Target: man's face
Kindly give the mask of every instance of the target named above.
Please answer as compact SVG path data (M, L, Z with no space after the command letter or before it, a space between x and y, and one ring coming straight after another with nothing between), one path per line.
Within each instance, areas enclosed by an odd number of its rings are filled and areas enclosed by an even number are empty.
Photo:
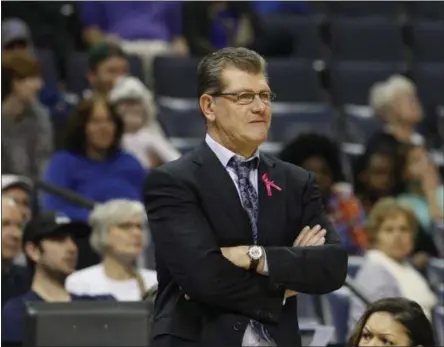
M2 199L2 227L1 236L2 242L1 247L2 253L1 255L3 260L11 261L20 253L21 249L23 226L23 220L22 215L19 209L13 202L8 199Z
M93 88L102 93L107 94L113 87L115 83L119 78L124 76L128 74L129 70L129 66L127 61L125 58L117 56L113 56L99 63L95 71L89 71L87 76L89 81Z
M30 199L30 195L27 191L22 188L18 186L13 186L5 190L3 190L3 193L8 197L15 201L15 202L18 206L22 214L22 216L24 220L28 220L31 216Z
M266 78L263 74L253 74L231 67L223 70L221 77L223 88L221 94L231 93L235 94L242 93L262 93L262 98L258 95L255 96L253 101L249 103L245 103L236 97L227 95L213 98L211 114L206 115L208 122L217 129L217 132L229 139L233 143L240 146L258 146L267 140L271 119L271 102L266 102L266 97L271 91Z
M30 258L37 264L35 265L57 276L66 277L76 270L78 250L74 240L70 234L61 234L56 236L42 240L39 247L28 244L27 253Z

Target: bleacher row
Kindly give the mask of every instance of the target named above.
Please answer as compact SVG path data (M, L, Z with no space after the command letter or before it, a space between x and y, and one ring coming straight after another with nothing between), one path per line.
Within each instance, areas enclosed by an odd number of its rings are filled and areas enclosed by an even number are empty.
M345 286L340 289L327 295L317 296L302 294L298 294L298 314L301 321L305 324L313 323L329 326L333 326L335 331L334 340L330 343L342 344L346 341L349 333L348 323L349 317L350 301L352 293L348 287ZM429 262L427 270L427 274L431 286L434 290L439 300L438 305L434 310L432 319L437 336L437 346L444 346L444 333L443 329L444 325L444 263L442 259L438 259L432 258ZM357 256L349 256L348 267L348 275L351 280L354 278L363 262L364 258ZM365 288L360 288L355 285L353 285L365 295Z

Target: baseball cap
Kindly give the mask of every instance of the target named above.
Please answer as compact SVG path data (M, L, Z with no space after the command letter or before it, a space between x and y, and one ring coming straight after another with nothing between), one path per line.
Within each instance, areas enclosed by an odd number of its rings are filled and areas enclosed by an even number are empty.
M36 242L43 239L66 233L72 233L76 238L87 236L90 232L90 226L83 222L73 221L66 216L56 211L48 210L49 211L44 211L34 218L26 225L23 236L23 245L27 242Z
M9 174L2 174L1 178L2 190L2 191L8 189L12 187L19 187L25 190L30 193L32 191L33 187L32 181L28 178L24 176Z
M10 18L12 19L7 19L2 22L2 31L1 35L2 43L2 48L6 47L9 44L15 41L21 40L27 42L25 43L31 44L31 37L29 29L26 23L20 19L16 18Z
M121 47L115 44L110 43L106 42L102 42L92 46L88 52L88 68L93 71L100 63L109 58L117 56L118 57L126 58L125 54Z

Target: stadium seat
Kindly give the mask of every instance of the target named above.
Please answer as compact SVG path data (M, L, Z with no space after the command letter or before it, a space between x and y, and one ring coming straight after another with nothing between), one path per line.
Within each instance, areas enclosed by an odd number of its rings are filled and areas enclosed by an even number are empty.
M349 256L348 259L348 275L352 278L354 278L362 265L364 261L364 257L360 256Z
M433 316L433 320L437 339L436 344L438 346L444 346L444 328L443 330L444 324L444 306L439 306L434 309Z
M344 1L342 2L336 1L330 3L331 8L333 16L353 17L380 16L393 17L399 14L400 10L400 5L398 2L390 1L361 2L353 1Z
M323 92L321 87L321 83L315 70L313 69L311 61L302 59L270 59L267 63L269 80L271 88L277 95L276 102L282 102L305 103L317 103L323 101Z
M408 2L410 8L410 12L413 17L418 18L440 19L441 21L444 17L444 3L440 1L414 1L412 2Z
M434 258L430 258L427 267L427 273L428 279L432 287L438 288L439 284L443 282L444 276L444 259Z
M350 302L350 294L347 288L343 287L343 288L328 294L322 296L322 307L324 318L325 324L330 325L335 327L335 344L341 344L345 342L347 338L348 332L348 322Z
M157 96L165 96L177 98L197 98L196 81L196 73L199 60L196 58L186 58L174 57L160 56L155 58L154 63L154 88Z
M413 68L412 75L415 82L418 88L420 97L422 102L426 105L444 105L444 62L436 63L420 63L416 64Z
M331 29L332 40L331 43L332 57L336 60L354 60L377 61L396 61L400 62L405 60L405 48L403 42L402 33L398 24L389 18L377 17L379 18L366 17L362 18L334 18L332 22Z
M86 77L87 72L88 68L88 57L87 53L81 52L73 52L68 58L66 64L66 83L67 91L75 94L80 95L87 89L89 88L89 84ZM128 60L130 65L130 71L133 76L137 77L143 81L144 80L143 73L142 63L140 59L136 56L128 56Z
M444 18L440 20L419 20L413 23L413 37L414 41L413 46L416 61L440 62L444 62Z
M267 15L262 17L264 25L264 31L268 28L276 28L288 31L294 38L294 51L293 55L299 58L304 58L312 60L321 59L323 58L323 44L321 40L319 30L314 17L312 16L280 15Z
M273 115L272 124L270 130L270 141L288 142L301 133L313 132L333 137L336 135L336 122L338 117L333 108L325 104L311 105L297 105L289 106L286 111L280 110L274 110Z
M41 69L42 77L46 84L57 85L59 78L59 72L57 68L57 65L54 54L51 50L45 49L36 49L36 55L41 65Z
M206 132L205 123L200 113L197 109L190 109L180 110L164 107L159 107L159 116L170 137L187 138L203 138Z
M336 103L342 105L346 104L363 105L368 105L368 94L371 87L374 83L385 80L394 73L403 73L405 68L404 64L388 62L363 62L337 61L332 63L330 67L331 79L331 91Z
M343 110L345 114L347 140L353 143L365 144L374 133L382 128L382 123L377 120L374 116L372 111L368 106L364 106L346 105Z

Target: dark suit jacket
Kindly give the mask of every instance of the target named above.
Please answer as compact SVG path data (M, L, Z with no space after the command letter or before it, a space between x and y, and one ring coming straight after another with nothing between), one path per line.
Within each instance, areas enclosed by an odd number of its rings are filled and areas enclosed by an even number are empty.
M347 256L340 244L339 237L324 214L320 195L312 174L296 166L281 161L265 154L260 154L259 177L259 244L265 248L270 276L263 276L237 267L223 257L219 247L253 245L251 228L247 214L241 205L235 185L219 160L209 147L204 143L185 156L150 172L144 187L144 198L155 248L159 286L152 329L152 346L241 346L243 335L250 319L255 319L265 324L279 346L301 346L297 317L297 298L289 298L283 306L284 290L291 289L301 293L324 294L340 288L345 280L347 269ZM304 226L320 224L327 229L326 246L293 248L292 244ZM260 177L267 172L270 179L283 190L273 190L270 197Z

